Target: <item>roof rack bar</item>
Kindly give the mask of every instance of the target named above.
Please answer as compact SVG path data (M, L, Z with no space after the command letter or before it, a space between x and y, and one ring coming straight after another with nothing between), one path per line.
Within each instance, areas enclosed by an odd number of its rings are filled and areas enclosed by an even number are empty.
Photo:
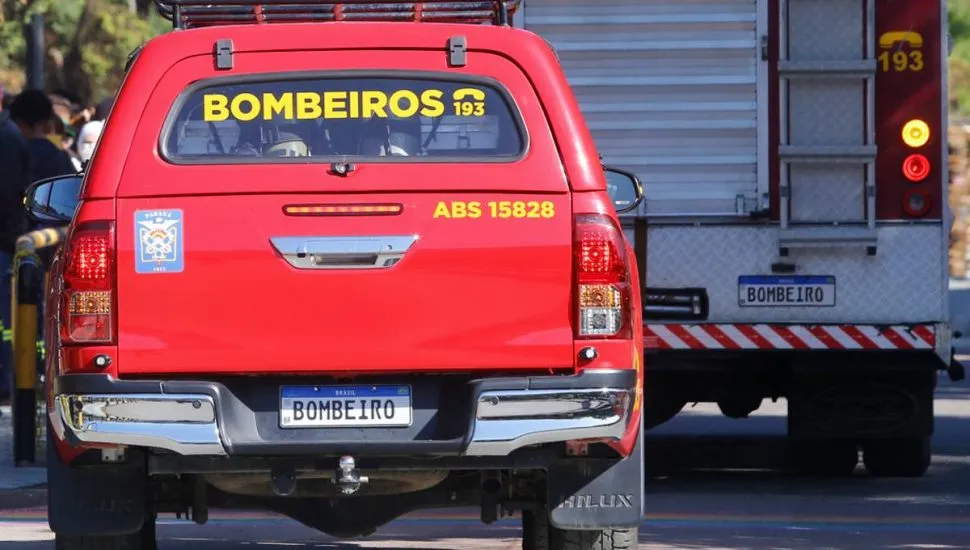
M521 0L430 0L410 1L374 0L154 0L158 12L178 29L202 26L294 22L364 21L394 21L471 23L478 24L489 22L507 27Z

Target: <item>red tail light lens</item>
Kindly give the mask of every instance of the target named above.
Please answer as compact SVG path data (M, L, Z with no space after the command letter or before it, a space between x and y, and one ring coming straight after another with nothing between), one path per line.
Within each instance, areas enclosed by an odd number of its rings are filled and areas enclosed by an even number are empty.
M932 207L932 201L930 196L924 191L917 189L911 189L903 196L903 209L906 214L911 217L921 217L926 215Z
M64 256L65 263L61 309L61 339L64 344L80 344L109 343L113 340L114 310L114 274L113 225L109 222L93 222L80 225L72 233L66 245Z
M924 156L920 154L912 154L903 161L902 170L905 177L913 182L919 182L926 178L930 172L930 164L928 159Z
M577 338L632 338L631 320L629 312L630 302L630 285L625 244L621 231L608 216L597 214L576 216L574 237L575 255L577 317L576 328Z

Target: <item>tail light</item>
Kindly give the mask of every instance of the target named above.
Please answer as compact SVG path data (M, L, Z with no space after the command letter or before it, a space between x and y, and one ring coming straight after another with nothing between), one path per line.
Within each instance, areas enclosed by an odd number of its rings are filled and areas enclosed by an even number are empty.
M911 189L904 194L903 201L903 209L906 214L912 217L921 217L926 215L932 207L932 202L931 198L925 191L917 189Z
M930 162L926 157L920 154L911 154L903 162L902 170L905 177L912 182L916 183L925 179L930 174Z
M901 166L902 175L913 185L904 191L901 201L902 212L910 218L921 218L926 216L934 206L934 198L931 188L932 180L926 183L932 171L932 164L927 156L921 152L912 151L903 160ZM930 142L931 132L929 125L921 119L911 119L902 126L901 136L904 143L910 150L918 150Z
M610 217L599 214L576 215L574 232L577 313L576 336L583 339L600 338L632 338L632 333L630 309L631 297L630 275L624 239L620 230Z
M113 245L114 239L112 222L90 222L80 225L72 231L64 252L63 290L61 300L61 339L64 344L101 344L113 342L114 334L114 282L115 278Z

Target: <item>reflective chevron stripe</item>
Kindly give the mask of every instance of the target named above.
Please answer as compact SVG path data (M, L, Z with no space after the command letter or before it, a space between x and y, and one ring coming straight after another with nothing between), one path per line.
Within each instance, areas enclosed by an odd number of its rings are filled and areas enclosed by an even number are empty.
M883 326L867 325L784 325L762 324L649 324L644 326L644 344L647 349L680 350L690 349L719 350L759 350L778 349L801 350L813 349L848 350L933 350L936 342L934 325Z

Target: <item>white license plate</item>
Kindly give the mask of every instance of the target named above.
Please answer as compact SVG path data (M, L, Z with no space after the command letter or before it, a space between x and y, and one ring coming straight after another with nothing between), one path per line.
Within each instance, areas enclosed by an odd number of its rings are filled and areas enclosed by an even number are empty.
M836 305L836 280L834 276L742 276L738 278L739 302L740 307L832 307Z
M403 427L410 426L412 419L411 388L407 385L383 385L379 386L282 386L280 392L280 427L287 428L354 427Z

